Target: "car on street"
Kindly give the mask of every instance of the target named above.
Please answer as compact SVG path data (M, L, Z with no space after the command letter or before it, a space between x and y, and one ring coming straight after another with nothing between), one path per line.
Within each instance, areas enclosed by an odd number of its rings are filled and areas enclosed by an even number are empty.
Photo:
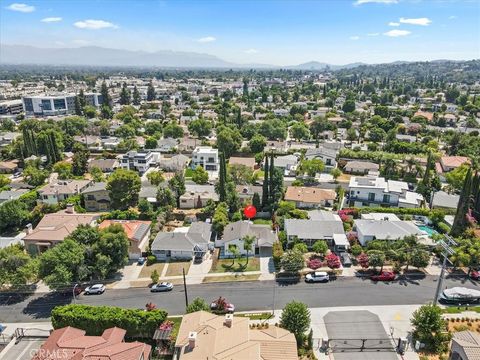
M391 281L395 280L396 276L397 275L393 272L389 271L384 271L379 274L372 275L370 278L372 281Z
M84 294L85 293L86 295L97 294L102 294L104 293L106 289L105 285L101 284L96 284L85 288Z
M469 276L470 276L471 279L476 280L480 280L480 271L476 270L472 270L474 271L471 271Z
M305 282L309 283L320 282L325 283L330 281L330 278L328 273L324 272L314 272L307 274L305 277Z
M160 282L162 283L154 284L151 288L151 292L164 292L171 291L173 288L173 284L168 282Z
M137 264L139 265L143 265L146 261L147 259L144 257L139 257L137 260Z

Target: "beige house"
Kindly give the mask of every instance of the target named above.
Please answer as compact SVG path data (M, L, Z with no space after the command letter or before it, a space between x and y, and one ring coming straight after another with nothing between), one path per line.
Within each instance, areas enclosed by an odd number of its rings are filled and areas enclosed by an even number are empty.
M75 230L76 230L79 225L89 225L94 226L100 217L100 214L79 214L75 213L72 206L68 206L67 209L56 213L46 214L35 228L32 230L31 225L27 227L27 234L23 240L27 251L32 254L37 254L46 250L62 241Z
M256 158L250 157L230 157L229 161L229 165L243 165L253 170L254 169L256 164L255 159Z
M99 225L99 229L103 229L108 227L111 225L118 224L122 226L128 238L129 242L129 259L136 260L143 255L141 254L145 252L149 242L151 226L151 221L127 220L105 220Z
M295 336L287 330L271 325L268 329L249 329L249 319L244 317L236 317L231 314L220 316L203 311L184 315L175 344L175 353L173 358L177 360L221 359L236 360L298 360Z
M38 190L39 198L39 203L49 204L53 205L65 200L70 197L77 195L81 193L88 187L93 183L92 180L55 180Z
M336 197L336 193L334 190L324 189L313 187L297 187L289 186L286 191L284 198L285 201L290 201L295 202L296 208L314 208L321 207L332 206L334 201Z
M88 211L109 211L110 207L111 200L110 199L108 190L106 188L107 183L103 182L98 182L89 187L82 191L82 193L84 200L85 209Z

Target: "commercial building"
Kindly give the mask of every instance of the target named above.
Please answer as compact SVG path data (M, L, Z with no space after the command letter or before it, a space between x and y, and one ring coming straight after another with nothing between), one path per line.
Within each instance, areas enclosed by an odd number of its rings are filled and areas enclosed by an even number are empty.
M57 115L72 114L75 112L75 94L70 94L45 95L25 96L22 98L23 106L26 115L45 116ZM86 104L96 107L99 107L103 102L101 94L97 93L86 93L85 96Z
M0 102L0 115L14 115L19 114L24 111L23 110L23 104L22 100L8 100L10 101L6 101Z

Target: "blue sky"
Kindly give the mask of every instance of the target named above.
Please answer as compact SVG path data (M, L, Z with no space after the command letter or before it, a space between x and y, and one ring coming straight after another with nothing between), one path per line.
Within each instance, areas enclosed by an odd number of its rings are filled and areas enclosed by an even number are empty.
M236 63L260 63L280 65L290 65L314 60L336 64L355 62L379 63L400 60L467 59L480 58L480 0L369 0L253 1L218 1L196 0L191 1L97 0L15 1L0 0L0 43L21 44L42 47L76 47L89 45L145 51L168 50L208 53Z

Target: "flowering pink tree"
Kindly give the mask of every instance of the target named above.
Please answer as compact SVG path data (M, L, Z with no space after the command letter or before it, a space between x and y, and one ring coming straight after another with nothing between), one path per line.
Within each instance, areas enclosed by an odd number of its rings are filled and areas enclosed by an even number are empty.
M367 254L365 253L361 253L357 258L357 260L360 266L365 269L369 268L369 259Z
M340 257L333 253L329 253L325 258L327 265L329 268L334 269L340 268L341 264Z
M317 258L314 258L307 261L307 265L310 269L315 270L322 267L324 265L322 261L321 260Z

